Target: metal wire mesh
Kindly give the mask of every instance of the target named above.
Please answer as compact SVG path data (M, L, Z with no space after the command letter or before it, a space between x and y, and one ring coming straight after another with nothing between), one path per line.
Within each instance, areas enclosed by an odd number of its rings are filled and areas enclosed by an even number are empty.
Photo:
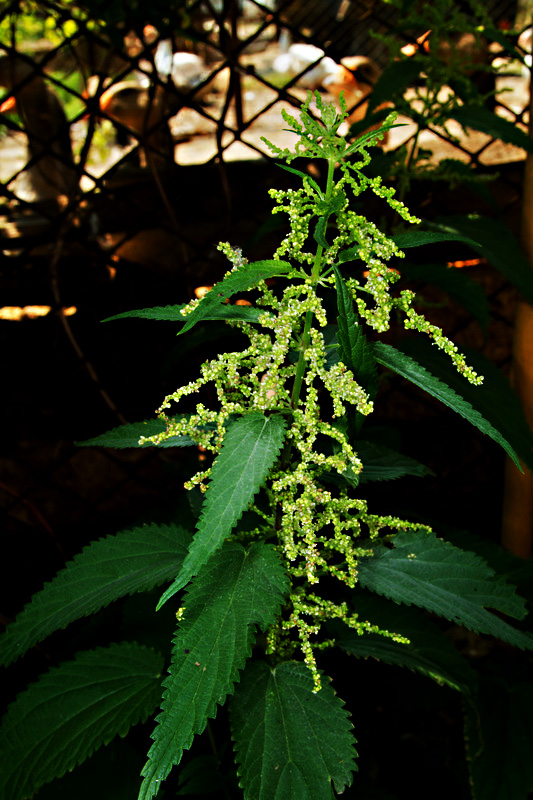
M182 5L184 13L161 30L146 24L135 30L118 27L113 36L86 15L73 16L71 7L44 0L38 10L48 36L27 32L32 6L13 1L1 10L0 85L5 88L0 107L0 181L2 200L0 211L1 287L3 308L48 307L52 313L41 319L0 320L9 390L2 393L7 428L0 465L0 494L6 542L6 564L30 547L42 553L46 574L88 539L122 524L132 524L148 507L163 503L185 466L179 455L74 448L73 443L126 420L148 417L164 393L175 388L184 366L172 353L173 332L163 325L155 331L128 321L123 329L96 326L97 321L121 310L186 301L197 285L212 281L223 267L214 245L223 238L248 246L257 257L267 254L274 233L264 226L270 209L266 189L274 182L272 155L262 135L283 146L287 141L279 109L298 107L306 96L310 72L326 60L365 55L379 71L387 66L387 50L378 36L398 28L398 11L384 0L282 0L278 3L201 0ZM516 230L524 153L484 135L453 138L434 125L425 134L441 155L451 153L480 169L500 172L490 191L502 214ZM486 283L494 311L487 347L500 365L508 362L512 339L513 290L493 272L479 268L477 278ZM525 76L509 72L500 79L511 91L499 98L498 112L520 126L527 124ZM273 66L290 40L320 48L302 74L280 75ZM484 345L472 321L448 305L444 310L447 328L459 340ZM490 5L494 23L514 22L515 6L503 0ZM29 585L4 600L8 616L43 576L28 576ZM449 211L462 199L452 192L446 195ZM168 370L161 372L154 365L167 357Z

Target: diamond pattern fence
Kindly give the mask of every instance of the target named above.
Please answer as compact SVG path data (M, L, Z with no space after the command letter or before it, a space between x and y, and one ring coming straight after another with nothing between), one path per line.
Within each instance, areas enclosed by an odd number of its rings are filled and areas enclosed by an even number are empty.
M129 309L187 301L198 286L213 283L225 267L215 247L219 239L242 245L253 259L270 255L277 233L267 223L270 205L267 188L291 180L277 169L263 135L281 147L290 144L279 110L298 108L312 87L334 100L343 87L355 122L364 115L373 87L393 57L383 38L394 34L399 47L423 48L424 27L406 29L396 6L383 0L268 0L206 0L153 5L153 17L128 19L125 12L105 25L96 14L67 3L16 1L0 10L0 170L1 334L5 362L3 399L5 432L0 457L0 492L5 564L32 561L24 581L2 598L1 611L8 619L37 587L88 540L136 523L155 506L162 518L170 512L173 487L185 478L201 454L78 448L73 444L121 423L150 417L163 396L193 374L213 342L200 342L195 354L177 346L172 325L132 321L100 325L100 320ZM491 179L482 195L432 179L418 181L412 195L414 205L430 215L491 208L517 232L525 151L488 133L463 129L457 121L418 130L412 118L404 118L405 127L391 133L383 155L426 147L433 167L451 156ZM470 316L437 293L430 295L435 321L460 342L483 348L504 369L511 355L514 288L484 263L468 268L490 297L492 316L486 340ZM527 127L528 74L515 55L527 53L527 34L520 36L509 36L514 52L493 41L484 51L485 62L498 60L496 112L519 128ZM398 422L417 416L422 422L437 412L419 396L392 383L386 405ZM467 440L461 470L445 477L469 499L464 475L483 473L485 454L477 440ZM514 29L518 11L513 3L495 0L487 7L496 30ZM408 100L424 89L425 76L417 75L403 94ZM453 249L452 258L471 257Z

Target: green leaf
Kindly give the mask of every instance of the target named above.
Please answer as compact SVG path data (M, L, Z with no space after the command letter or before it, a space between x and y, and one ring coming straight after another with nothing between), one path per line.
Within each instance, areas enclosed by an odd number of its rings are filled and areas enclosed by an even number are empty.
M372 343L373 354L376 361L386 367L401 375L453 410L458 413L483 433L489 436L505 450L517 466L521 469L517 454L504 436L483 417L480 412L449 386L433 375L414 359L389 345L380 342ZM479 394L483 391L482 387L477 387ZM469 384L464 380L465 386Z
M347 484L354 488L361 484L373 481L394 480L406 476L423 477L427 475L434 475L433 471L414 459L378 443L362 441L355 441L356 452L363 464L363 469L361 473L356 473L349 467L340 475L334 471L329 471L322 474L321 480L341 486Z
M188 316L181 313L185 305L173 306L158 307L127 311L107 318L101 321L106 322L120 319L131 318L138 318L162 321L187 322ZM208 320L237 320L254 323L258 321L259 316L266 313L264 309L260 309L249 306L240 306L228 304L215 305L208 315L204 315L203 319Z
M56 779L40 788L37 796L39 800L90 800L130 800L137 795L139 782L138 776L144 762L142 755L127 739L115 738L110 744L97 750L94 754L71 772L67 772L62 778Z
M385 102L389 102L398 96L404 95L403 93L418 77L420 73L420 65L413 59L406 59L392 62L384 71L374 86L370 96L366 114L367 117L378 106Z
M128 311L120 313L104 319L102 323L119 319L132 318L152 319L153 320L163 321L184 322L187 317L181 313L186 304L170 305L162 307L154 307Z
M243 513L252 501L277 459L284 440L286 423L284 417L278 414L265 417L261 412L252 412L238 419L229 426L219 454L214 462L198 526L182 568L173 584L162 596L158 605L158 609L191 579L221 545Z
M108 605L115 600L129 594L149 590L162 583L173 579L184 560L192 533L177 525L163 526L152 524L104 538L89 545L61 570L56 577L34 596L14 621L0 637L0 664L7 665L22 655L31 647L55 631Z
M375 146L383 139L383 135L391 129L404 126L404 123L396 123L392 120L381 125L380 124L378 129L368 130L370 124L379 123L380 119L388 117L391 113L391 109L387 108L382 116L380 111L365 118L364 133L358 135L356 139L347 146L342 155L345 158L363 150L363 148L367 148L371 146ZM350 127L350 138L352 135L352 130L354 126Z
M533 636L515 629L503 620L486 610L491 608L519 619L525 617L524 599L515 595L515 589L500 579L493 579L494 573L481 558L470 552L463 551L431 534L424 534L408 532L396 535L393 541L394 548L389 549L382 544L375 545L373 556L361 559L358 565L358 578L360 585L399 603L414 604L476 632L490 634L523 649L533 649Z
M368 110L364 118L350 125L347 137L350 141L355 137L359 137L367 131L371 127L377 126L384 121L391 112L391 108L387 106L373 112ZM402 127L402 122L390 125L384 126L386 131L396 127ZM361 139L357 139L358 143L360 143Z
M482 391L465 381L456 371L444 354L439 351L423 339L409 339L401 344L402 351L415 359L456 391L464 396L465 400L475 407L492 426L502 434L526 465L533 471L533 434L524 413L520 400L504 374L492 363L478 352L463 348L468 361L479 373L485 375Z
M339 264L345 263L359 258L360 245L356 245L340 252L337 259Z
M244 791L244 800L332 800L332 784L338 793L351 784L352 772L356 770L354 740L347 712L325 678L320 692L315 692L311 673L303 663L285 662L271 670L264 662L256 661L247 665L231 705L231 724L239 770L240 784Z
M490 541L486 536L478 535L471 532L458 529L439 521L438 528L443 538L455 545L474 552L486 561L496 574L516 587L517 591L531 604L533 603L533 559L526 560L514 555L495 542Z
M475 704L467 704L465 731L471 783L474 797L480 800L526 800L533 789L533 760L531 756L533 749L533 684L522 681L509 685L499 676L493 678L484 676Z
M187 315L187 321L179 333L183 333L190 329L198 322L203 319L208 319L214 312L218 313L220 306L235 293L248 290L255 287L262 281L268 278L283 276L294 271L289 263L277 260L267 260L250 263L226 274L222 281L216 284L199 302L192 312Z
M323 194L319 186L316 182L310 175L303 172L293 167L277 162L277 166L300 177L303 180L308 182L310 186L314 189L319 197L323 197Z
M445 266L441 264L420 264L404 262L401 268L402 276L412 280L418 280L444 291L458 302L477 320L484 331L488 328L490 317L489 307L487 296L481 286L468 275L468 270Z
M334 265L335 280L336 284L338 313L337 321L338 325L337 340L339 345L340 359L352 372L356 381L373 397L377 393L378 385L378 379L376 365L372 350L364 334L354 311L353 303L338 267Z
M499 139L504 142L511 144L533 153L533 139L514 123L494 113L485 107L476 105L463 105L450 110L449 116L464 127L473 129L489 135L492 139Z
M374 658L389 664L408 668L465 693L473 693L477 684L477 674L470 666L467 660L460 655L451 642L434 622L421 610L398 605L378 596L361 593L352 598L351 606L361 620L367 620L385 630L399 634L409 639L410 644L403 644L377 633L358 634L343 623L336 621L327 625L328 634L332 634L338 647L360 658Z
M322 247L326 249L329 247L328 243L325 237L329 216L325 215L320 217L319 218L315 228L314 235L314 240Z
M465 242L473 246L479 246L479 242L475 241L468 237L463 235L450 232L444 233L420 230L414 230L398 234L391 237L392 241L401 249L405 249L433 244L438 244L448 241L460 241Z
M117 735L125 736L131 726L145 720L152 713L160 698L163 657L153 651L135 644L124 643L77 654L75 659L52 669L21 693L9 708L0 728L0 796L5 800L20 800L29 796L41 785L63 775L90 756L96 748L108 743Z
M457 216L440 217L432 226L441 230L458 232L481 243L479 246L470 245L478 254L484 258L519 290L527 301L533 304L533 271L516 238L508 226L499 220L477 215L455 215Z
M202 569L188 590L185 600L185 612L175 636L170 674L164 682L165 692L147 763L142 772L144 779L138 800L147 800L154 796L173 766L179 763L183 750L190 747L195 734L203 732L208 718L216 715L216 705L224 703L249 655L258 625L263 632L279 612L288 583L274 547L261 543L253 544L247 552L238 543L231 542L225 544Z
M151 419L134 423L127 423L116 427L105 433L84 441L76 442L76 446L100 446L119 449L155 446L150 444L139 445L139 440L141 436L148 437L157 435L166 431L166 423L160 419ZM160 443L158 447L192 446L197 443L187 435L177 435L169 438ZM170 418L170 422L175 422L189 415L177 415Z
M412 476L421 477L434 474L432 470L414 459L400 453L381 444L359 441L356 445L357 454L363 463L363 470L359 476L360 483L385 480L393 480L405 476Z

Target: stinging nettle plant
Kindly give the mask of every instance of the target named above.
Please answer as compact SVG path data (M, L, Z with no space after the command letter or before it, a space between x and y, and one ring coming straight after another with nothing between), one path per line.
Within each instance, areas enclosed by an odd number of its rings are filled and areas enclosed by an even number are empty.
M371 441L365 432L365 419L372 414L382 368L398 373L464 417L519 461L511 445L468 401L407 354L379 340L394 318L431 339L449 358L466 383L483 383L454 344L417 310L414 292L398 288L403 250L460 236L412 230L388 237L363 216L350 209L350 202L368 190L389 205L408 226L419 222L379 179L365 176L369 150L394 124L394 118L350 144L337 133L347 110L324 103L317 92L315 118L310 95L298 119L284 112L285 123L298 135L294 151L270 148L302 182L299 190L271 191L277 213L288 214L290 228L271 260L249 263L237 247L219 245L233 267L205 296L184 306L140 310L117 316L180 321L180 335L204 321L223 320L246 336L246 347L202 363L199 377L165 398L155 420L123 426L83 444L109 446L201 447L214 456L211 466L194 475L185 486L203 494L195 532L181 524L148 524L93 542L33 598L0 638L0 661L7 666L48 635L126 595L168 584L156 607L174 603L177 623L167 675L164 656L141 644L125 642L78 653L74 659L55 666L18 696L5 715L0 735L0 784L5 800L20 800L88 758L97 748L157 713L138 798L148 800L163 790L165 779L227 700L240 789L247 800L327 800L350 785L356 766L355 737L345 706L319 667L322 652L337 647L360 658L373 657L416 670L458 690L475 703L475 673L420 609L523 649L533 649L533 638L488 609L521 620L525 615L524 600L478 556L449 544L423 523L376 513L361 495L365 481L428 473L421 464ZM296 158L324 159L327 165L326 186L288 165ZM214 386L212 407L196 401L193 412L180 413L179 402L200 392ZM236 294L253 291L251 305L228 303Z

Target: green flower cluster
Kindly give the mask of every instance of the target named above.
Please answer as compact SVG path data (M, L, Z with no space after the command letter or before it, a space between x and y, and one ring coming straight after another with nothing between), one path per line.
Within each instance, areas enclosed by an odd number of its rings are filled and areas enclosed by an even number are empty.
M288 162L301 155L326 158L329 173L325 192L310 176L300 172L303 186L299 190L271 191L278 212L288 213L290 229L274 256L299 264L285 286L268 287L264 281L253 288L258 292L257 307L264 309L256 323L230 321L248 337L249 345L243 351L223 353L202 365L200 377L166 397L158 413L166 422L166 432L143 440L156 444L173 435L187 435L214 454L219 453L230 420L253 411L285 413L290 421L284 451L262 491L270 510L256 508L263 520L263 527L249 534L274 539L285 560L293 587L288 609L268 635L268 651L286 654L297 645L292 638L294 630L318 690L320 684L313 650L328 644L315 642L323 621L338 617L359 633L378 630L346 608L322 597L316 588L324 576L332 576L351 588L356 585L358 559L369 554L369 543L385 531L429 529L424 526L393 517L370 514L365 500L352 496L363 466L348 433L347 414L369 415L374 407L369 391L343 362L330 356L332 347L326 335L328 320L323 296L335 282L333 267L358 258L366 267L362 279L348 278L345 283L360 315L377 333L388 330L392 311L403 312L405 327L427 332L472 382L480 381L445 335L412 308L416 296L407 290L392 294L400 273L386 264L390 259L404 256L395 244L372 223L349 209L348 187L355 198L369 188L411 224L418 221L378 178L369 178L361 172L370 159L366 149L395 123L391 117L380 131L369 133L350 146L336 132L345 115L315 96L322 121L312 117L309 98L298 121L286 113L285 120L299 136L294 152L271 148ZM216 391L217 408L209 409L199 403L194 414L171 420L165 413L172 405L210 383ZM241 252L226 243L219 245L237 271L248 269ZM210 469L199 472L185 485L205 488ZM336 166L340 171L339 181L332 180ZM202 301L193 301L189 313ZM325 238L334 234L330 245Z

